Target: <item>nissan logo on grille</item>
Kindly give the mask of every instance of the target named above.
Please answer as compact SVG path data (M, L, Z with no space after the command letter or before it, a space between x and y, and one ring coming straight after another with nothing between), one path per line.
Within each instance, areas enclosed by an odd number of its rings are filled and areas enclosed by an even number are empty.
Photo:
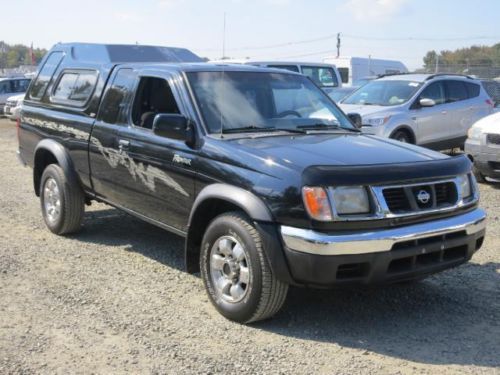
M421 189L416 196L418 202L424 205L428 203L429 202L431 197L429 193L425 190Z

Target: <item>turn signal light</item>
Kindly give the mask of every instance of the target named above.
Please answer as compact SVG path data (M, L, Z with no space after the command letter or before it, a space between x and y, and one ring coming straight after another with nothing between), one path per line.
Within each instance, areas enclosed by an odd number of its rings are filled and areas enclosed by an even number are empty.
M310 217L316 220L323 221L328 221L332 220L332 212L327 193L325 189L321 187L303 187L302 192L304 204Z

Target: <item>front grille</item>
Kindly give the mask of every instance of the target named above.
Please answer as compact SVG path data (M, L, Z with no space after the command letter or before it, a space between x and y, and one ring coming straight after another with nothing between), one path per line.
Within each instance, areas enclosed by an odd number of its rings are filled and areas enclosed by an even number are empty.
M487 142L491 144L500 145L500 134L487 134Z
M395 212L408 210L411 208L405 192L404 188L388 188L383 191L384 198L390 211Z
M17 105L17 101L8 101L7 100L6 105L10 107L15 107Z
M433 209L439 209L453 206L458 201L458 195L456 186L454 182L448 181L446 182L430 183L426 184L383 188L382 193L386 204L389 211L395 214L399 214L423 211Z

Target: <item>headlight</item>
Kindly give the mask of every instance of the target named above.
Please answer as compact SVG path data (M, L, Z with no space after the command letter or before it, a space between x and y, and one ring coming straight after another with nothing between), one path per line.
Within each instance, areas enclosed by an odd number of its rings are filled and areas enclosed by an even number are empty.
M331 207L329 202L327 193L325 189L321 187L303 187L302 193L304 204L310 217L316 220L323 221L329 221L333 219L332 214Z
M386 116L388 117L378 117L370 118L366 119L366 123L373 126L380 126L385 124L389 121L390 117L391 116Z
M468 138L474 140L480 140L480 139L482 132L480 128L478 127L474 127L473 125L468 131Z
M332 194L333 202L337 215L352 214L362 214L370 212L370 205L368 195L366 189L361 186L345 186L343 187L336 187L332 189L333 193Z
M460 189L462 199L469 198L472 194L472 190L471 183L470 179L468 175L459 175L458 178L459 189Z

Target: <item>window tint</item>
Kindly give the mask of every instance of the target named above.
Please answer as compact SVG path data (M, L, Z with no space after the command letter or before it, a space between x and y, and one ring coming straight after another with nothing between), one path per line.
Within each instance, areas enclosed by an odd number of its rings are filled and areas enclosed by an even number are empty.
M53 52L48 58L40 71L38 76L32 86L30 92L30 98L35 99L41 99L44 94L53 74L57 68L63 56L63 52Z
M451 103L449 102L454 102L464 100L468 98L468 94L465 86L463 82L454 80L447 80L446 82L445 80L446 94L446 102Z
M169 85L165 79L153 77L142 77L139 83L132 113L132 118L134 125L148 129L152 129L154 118L158 113L180 114L179 110L171 89Z
M337 78L333 69L328 67L303 66L302 69L302 73L311 79L320 87L337 87L338 83Z
M419 97L419 99L430 99L434 100L437 105L445 103L445 97L444 88L442 82L437 81L439 82L436 82L432 83L423 90Z
M290 71L297 72L298 74L299 70L298 67L294 65L268 65L269 68L273 68L282 69Z
M471 83L469 82L465 82L465 85L468 93L468 97L471 98L478 97L480 93L480 86L477 84Z
M117 73L110 88L107 90L101 106L101 112L100 117L102 121L111 124L127 124L127 115L129 112L130 104L136 76L132 69L120 69Z
M12 92L19 93L21 93L26 92L29 85L30 81L29 79L20 79L16 80L13 80L12 83Z
M97 76L96 72L81 72L78 76L69 99L73 101L84 103L89 99L92 93L97 81Z
M72 90L75 85L78 75L77 73L66 73L62 75L56 88L55 87L53 98L60 100L69 100Z
M0 81L0 94L5 94L10 92L10 81Z
M339 73L341 77L341 81L344 83L348 83L349 79L349 68L338 68Z
M97 82L97 72L91 71L71 71L69 72L64 72L58 82L54 90L51 100L55 102L59 102L79 106L84 105L90 97Z

